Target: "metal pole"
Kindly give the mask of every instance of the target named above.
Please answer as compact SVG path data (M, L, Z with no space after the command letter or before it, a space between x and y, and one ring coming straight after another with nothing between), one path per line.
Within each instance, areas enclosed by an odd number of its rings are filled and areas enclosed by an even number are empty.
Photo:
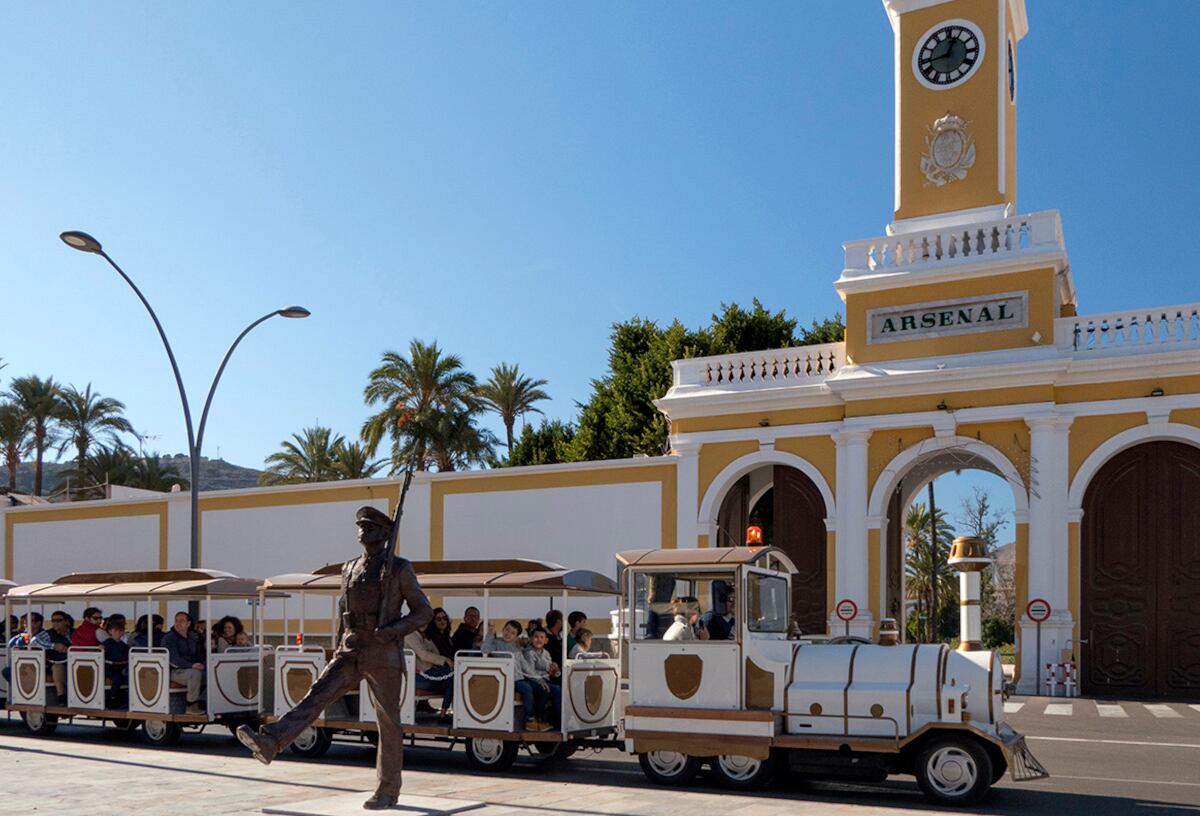
M937 640L939 619L938 610L938 585L939 573L935 499L933 479L928 484L929 514L929 528L931 552L931 605L929 629L930 627L931 642Z
M1035 694L1041 693L1042 685L1042 669L1041 646L1041 621L1036 621L1036 679Z

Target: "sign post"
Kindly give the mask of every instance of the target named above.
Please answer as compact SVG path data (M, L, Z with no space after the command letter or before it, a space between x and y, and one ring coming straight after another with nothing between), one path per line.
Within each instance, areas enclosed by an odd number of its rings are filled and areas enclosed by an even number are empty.
M1041 690L1042 684L1041 630L1041 624L1050 617L1052 609L1048 601L1038 598L1029 601L1026 608L1026 614L1029 619L1035 622L1036 628L1036 682L1035 693Z
M858 609L857 604L852 599L846 598L837 602L835 606L835 615L845 623L845 635L849 637L850 631L850 622L857 617Z

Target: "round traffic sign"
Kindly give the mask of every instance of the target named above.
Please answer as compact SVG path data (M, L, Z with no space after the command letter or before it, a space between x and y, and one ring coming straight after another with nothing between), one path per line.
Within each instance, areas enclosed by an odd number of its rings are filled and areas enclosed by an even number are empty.
M851 599L847 598L838 601L835 607L835 613L838 618L844 622L848 622L854 619L857 615L858 609L857 604Z
M1052 610L1048 601L1038 598L1030 600L1026 608L1026 614L1029 619L1037 623L1043 622L1049 618Z

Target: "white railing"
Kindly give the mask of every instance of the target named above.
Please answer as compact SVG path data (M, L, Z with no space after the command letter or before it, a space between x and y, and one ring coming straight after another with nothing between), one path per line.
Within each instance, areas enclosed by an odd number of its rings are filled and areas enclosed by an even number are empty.
M1064 252L1060 217L1056 210L977 223L848 242L843 245L845 252L845 267L841 278L846 279L884 272L900 272L935 266L1051 252Z
M833 343L672 361L674 386L710 387L735 390L821 383L846 364L845 343Z
M1156 352L1200 348L1200 304L1183 305L1062 318L1056 319L1055 336L1057 346L1064 351L1081 354Z

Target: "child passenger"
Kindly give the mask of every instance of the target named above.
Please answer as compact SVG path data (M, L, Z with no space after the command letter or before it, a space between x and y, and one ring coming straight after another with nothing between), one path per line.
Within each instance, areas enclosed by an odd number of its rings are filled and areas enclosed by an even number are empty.
M517 684L519 692L522 684L527 686L533 698L533 709L530 708L528 698L522 692L522 697L525 702L527 722L525 727L529 730L540 731L550 730L558 719L561 706L561 685L551 683L553 659L545 647L548 639L548 634L545 629L539 627L532 630L529 636L529 646L522 652L520 673L524 678ZM543 713L547 705L547 700L551 703L550 722L545 721Z
M593 634L589 629L580 627L576 630L574 636L575 642L570 651L569 658L573 660L579 657L580 654L590 652L592 642Z

